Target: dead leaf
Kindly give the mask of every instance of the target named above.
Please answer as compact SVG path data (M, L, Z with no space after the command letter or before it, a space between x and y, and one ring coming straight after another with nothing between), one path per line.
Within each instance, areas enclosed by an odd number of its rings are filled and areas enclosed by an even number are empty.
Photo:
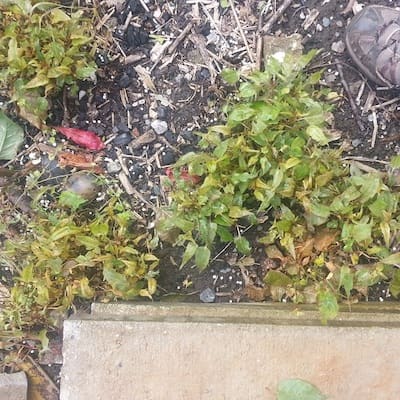
M58 155L58 163L60 167L75 167L79 169L91 171L98 174L104 173L104 171L97 163L93 154L85 153L60 152Z
M250 285L245 287L243 290L243 294L247 296L250 299L257 302L260 302L264 300L270 295L270 291L269 288L265 287L258 287L250 284Z
M149 90L153 92L156 92L156 88L153 82L149 72L143 67L139 65L135 67L134 68L143 84L144 87Z
M281 261L284 261L286 258L278 248L278 247L274 245L271 245L266 248L266 253L269 258L273 259L277 259Z
M334 263L331 261L327 261L326 260L325 265L331 273L335 272L338 268L338 266Z
M298 259L301 260L307 257L310 257L312 254L314 246L314 238L309 238L301 245L297 247L297 251L296 252L298 256Z
M336 242L337 232L335 231L330 230L326 229L324 229L319 232L318 232L314 238L314 246L316 250L320 252L325 251L334 243Z

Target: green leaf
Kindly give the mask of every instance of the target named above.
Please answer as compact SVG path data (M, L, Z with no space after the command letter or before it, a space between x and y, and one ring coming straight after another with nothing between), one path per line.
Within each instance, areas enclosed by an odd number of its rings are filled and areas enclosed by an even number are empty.
M393 168L400 168L400 155L398 155L393 157L392 157L390 161L390 166Z
M186 248L182 257L182 261L180 267L181 268L194 256L198 247L198 246L196 243L192 242L188 242L186 246Z
M85 235L76 235L76 238L75 238L77 242L78 243L84 246L87 250L91 250L97 248L98 248L99 244L100 244L99 240L93 237Z
M210 258L211 253L209 249L204 246L200 246L196 248L195 253L195 262L197 267L201 270L203 270L208 266Z
M286 287L292 283L292 279L282 272L273 270L269 270L264 279L264 282L268 285L273 286Z
M18 149L22 143L24 136L23 129L6 116L1 110L0 113L0 160L11 160L17 155Z
M47 336L47 331L46 329L42 329L39 333L38 336L39 341L40 339L41 347L40 352L43 352L48 350L49 346L49 339Z
M340 269L340 275L339 286L344 288L347 297L350 297L350 293L353 288L353 274L349 267L347 266L342 266Z
M334 319L337 315L339 311L338 303L335 295L331 292L327 290L323 290L318 293L317 297L319 310L321 316L321 320L325 325L329 319L330 320Z
M109 227L107 223L102 223L98 221L95 221L94 223L90 225L90 230L93 235L97 237L98 236L105 236L107 235L109 231Z
M234 238L234 243L236 247L239 252L245 255L249 255L251 252L251 248L250 244L246 238L242 236L238 236Z
M327 399L316 386L304 380L298 379L287 379L280 382L278 386L277 400L323 400Z
M240 78L240 74L237 70L229 69L224 69L221 73L221 77L229 84L233 85L237 83L238 82Z
M79 207L87 202L88 201L78 194L74 192L66 190L61 193L59 197L59 205L67 207L74 211L76 211Z
M25 89L31 89L46 86L49 82L49 78L43 73L39 73L25 85Z
M395 298L398 298L400 293L400 271L399 269L395 269L393 273L392 279L389 286L390 292Z
M228 117L228 123L230 124L237 125L237 124L250 118L255 115L255 111L250 105L244 104L240 104L236 106L235 106L231 112Z
M105 280L110 284L112 288L122 293L126 292L129 288L129 284L125 276L122 274L116 271L110 266L105 266L103 269L103 275Z
M318 144L323 145L327 145L329 142L328 138L320 127L313 125L307 127L306 132L308 136L315 140Z
M70 20L70 17L59 8L54 8L56 9L51 10L51 19L52 23L56 24L60 22L66 22Z
M382 259L381 261L383 264L394 265L400 265L400 252L392 254L391 255Z

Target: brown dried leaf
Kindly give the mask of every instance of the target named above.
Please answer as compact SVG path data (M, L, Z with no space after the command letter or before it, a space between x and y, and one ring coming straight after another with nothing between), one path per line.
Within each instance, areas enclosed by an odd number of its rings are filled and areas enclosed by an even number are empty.
M334 243L336 242L336 240L337 232L326 229L324 229L317 233L317 234L314 238L314 246L316 250L320 252L325 251Z
M278 247L274 245L271 245L266 248L266 253L269 258L273 259L277 259L283 262L286 258L278 248Z
M258 287L250 284L250 285L245 287L243 291L244 294L250 299L257 302L260 302L264 300L270 295L270 291L269 288L265 287Z
M102 168L98 166L96 162L93 154L85 153L80 153L60 152L58 155L58 163L60 167L74 167L85 170L89 170L95 173L100 174L104 172Z
M312 255L312 253L314 246L314 238L309 238L301 245L297 247L297 251L298 259L302 259L308 257Z

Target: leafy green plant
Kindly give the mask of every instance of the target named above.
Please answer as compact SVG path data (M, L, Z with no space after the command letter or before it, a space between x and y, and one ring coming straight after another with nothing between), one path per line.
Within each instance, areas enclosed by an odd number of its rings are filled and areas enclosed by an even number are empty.
M18 125L11 120L0 110L0 160L9 160L13 159L16 155L19 147L22 144L24 135L23 134L23 129Z
M232 85L241 80L235 98L226 107L226 124L209 128L207 133L201 134L200 152L192 152L181 157L176 164L171 182L171 203L157 225L160 233L173 232L173 244L185 247L182 266L193 258L199 269L206 269L216 242L232 242L240 254L251 255L251 245L243 233L243 227L262 224L267 231L257 240L266 246L267 255L279 261L279 269L269 271L264 280L275 300L280 300L285 296L297 302L318 302L324 320L333 318L338 312L337 300L344 299L350 301L355 290L365 295L367 287L380 281L396 277L395 289L398 295L398 279L392 266L399 262L397 255L390 257L390 247L399 232L398 192L389 178L381 173L364 173L357 165L343 163L340 148L328 147L333 137L326 124L331 108L326 100L331 94L318 86L322 71L307 74L303 71L315 53L311 52L298 59L287 59L282 63L271 57L264 72L256 72L241 78L236 71L226 70L222 76Z
M132 210L115 197L96 212L89 212L87 208L81 208L71 211L59 209L46 212L31 221L24 239L19 237L14 240L8 240L0 254L0 263L7 265L15 272L14 285L11 290L11 298L1 317L1 325L4 330L20 329L39 324L51 325L51 316L55 311L62 314L73 306L75 298L109 300L116 298L131 299L142 296L151 298L155 292L158 260L147 248L147 232L140 232Z
M89 48L93 41L92 24L83 15L83 10L66 9L57 3L26 0L13 0L0 4L0 76L2 88L6 90L10 98L17 103L21 115L40 129L47 116L49 105L49 96L55 93L65 85L69 85L72 89L76 88L77 80L86 79L92 76L97 69L93 60L94 48Z

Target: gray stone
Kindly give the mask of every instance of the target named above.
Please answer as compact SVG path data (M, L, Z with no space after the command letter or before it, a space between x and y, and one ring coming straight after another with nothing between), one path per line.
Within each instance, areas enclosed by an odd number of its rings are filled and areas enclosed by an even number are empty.
M151 122L151 126L156 133L160 135L164 134L168 129L168 125L166 121L164 121L156 119L157 120L155 120Z
M119 162L118 161L110 160L106 165L107 172L111 174L119 172L121 170L121 166Z
M27 391L28 383L27 378L24 372L19 372L17 373L8 374L4 373L0 374L0 400L27 400Z
M245 304L223 305L189 304L95 304L91 315L82 315L64 322L64 362L62 373L60 400L114 399L129 400L136 398L143 400L197 399L264 400L275 400L277 385L281 380L291 378L305 379L315 385L331 400L357 399L374 400L394 400L400 391L400 363L395 356L400 338L400 305L379 304L379 308L351 306L354 312L344 312L328 326L321 326L316 308L297 305Z
M331 22L329 18L325 17L324 16L322 20L322 24L325 28L328 27L329 27Z
M343 53L345 50L345 44L342 40L335 42L332 43L331 48L334 51L338 53Z
M216 295L214 290L210 288L205 288L200 294L200 300L204 303L212 303L215 301Z

